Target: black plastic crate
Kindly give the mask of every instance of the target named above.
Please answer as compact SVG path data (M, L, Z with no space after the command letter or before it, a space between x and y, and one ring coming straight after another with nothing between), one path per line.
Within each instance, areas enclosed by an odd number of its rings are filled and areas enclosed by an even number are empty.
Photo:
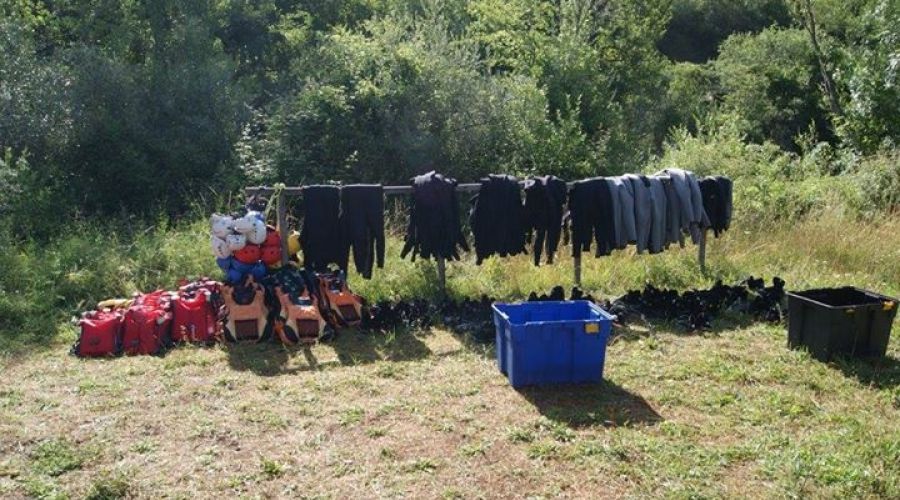
M819 289L788 293L788 344L790 348L806 347L816 359L826 361L837 355L864 357L881 357L885 355L898 303L897 299L854 287Z

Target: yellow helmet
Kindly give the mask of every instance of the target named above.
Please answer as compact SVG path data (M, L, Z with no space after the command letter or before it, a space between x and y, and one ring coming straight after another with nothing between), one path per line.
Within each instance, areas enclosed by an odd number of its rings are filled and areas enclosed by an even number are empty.
M296 255L300 252L301 248L300 239L300 233L295 230L289 234L287 242L288 254L292 256Z

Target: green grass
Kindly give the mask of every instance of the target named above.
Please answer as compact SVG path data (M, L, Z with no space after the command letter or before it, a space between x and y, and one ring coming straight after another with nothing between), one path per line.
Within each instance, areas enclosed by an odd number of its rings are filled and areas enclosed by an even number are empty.
M664 325L638 325L620 331L608 348L605 383L594 386L511 389L496 369L491 346L471 341L470 332L436 328L375 333L344 331L333 343L289 350L275 344L176 349L164 356L85 361L66 355L74 332L64 321L94 299L171 284L180 276L210 272L203 223L153 231L140 239L163 255L125 243L92 254L93 232L76 232L43 249L29 248L4 256L19 265L15 273L3 268L2 287L24 293L0 295L0 312L9 315L21 307L22 319L0 326L0 369L8 382L0 392L0 497L60 498L301 496L524 497L899 497L900 488L900 331L895 327L887 358L877 365L861 361L818 362L803 352L787 350L785 325L748 324L735 316L718 319L711 332L687 334ZM649 257L623 252L604 259L585 258L584 288L609 298L646 283L685 288L755 276L783 276L791 289L850 284L900 296L900 225L892 220L864 224L830 217L781 226L740 227L710 242L707 273L698 270L694 247ZM557 265L534 268L527 256L486 262L479 268L468 260L448 265L448 286L452 297L487 295L513 299L560 284L571 286L571 259L563 254ZM370 282L351 275L351 286L371 300L436 294L434 264L398 260L398 238L390 239L387 266Z

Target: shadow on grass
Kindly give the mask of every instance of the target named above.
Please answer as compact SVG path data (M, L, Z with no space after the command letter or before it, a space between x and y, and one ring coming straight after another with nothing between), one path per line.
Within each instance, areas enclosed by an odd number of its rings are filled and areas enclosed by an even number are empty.
M386 332L366 332L354 329L343 329L331 340L325 343L336 351L337 361L320 361L311 347L307 346L286 347L274 339L262 343L240 344L229 344L227 348L229 364L232 369L240 371L249 371L261 376L275 376L322 369L333 366L354 366L383 361L409 361L423 359L431 355L431 350L410 330L401 330ZM292 358L303 356L305 363L291 363Z
M522 396L538 409L541 414L553 421L573 428L577 428L601 425L610 427L648 425L655 425L663 420L644 398L625 389L614 383L605 380L597 384L557 385L526 387L517 390Z
M274 376L301 371L297 368L288 368L290 358L289 351L279 344L270 341L261 343L229 344L226 347L229 365L232 369L240 371L248 371L261 376Z
M431 351L424 342L420 340L412 329L400 329L383 332L347 329L340 332L338 336L329 343L334 349L341 364L345 366L352 366L382 361L410 361L423 359L431 355Z
M688 330L674 321L669 321L661 319L632 318L631 322L614 327L610 342L619 341L634 341L643 339L657 333L671 333L683 336L698 336L717 337L723 333L746 328L763 323L747 314L731 313L726 313L712 321L709 328L693 330Z
M889 356L872 360L850 358L838 359L830 365L843 372L845 376L857 379L861 384L880 389L893 389L900 386L900 360Z

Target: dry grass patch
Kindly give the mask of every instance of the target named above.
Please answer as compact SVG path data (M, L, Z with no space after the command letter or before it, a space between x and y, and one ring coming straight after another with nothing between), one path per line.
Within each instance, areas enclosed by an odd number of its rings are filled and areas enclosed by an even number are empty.
M144 357L80 361L59 350L36 354L3 369L16 383L0 395L0 447L5 457L0 470L0 491L5 496L82 497L228 496L411 497L634 496L860 496L891 496L899 491L897 395L900 372L896 360L874 369L857 364L823 364L785 348L783 327L752 326L696 336L661 331L618 336L609 348L606 383L594 386L511 389L496 369L490 347L463 341L458 334L440 329L396 333L389 342L378 334L345 333L333 344L292 351L272 344L203 349L176 349L163 358ZM894 360L900 350L895 339L890 349Z

